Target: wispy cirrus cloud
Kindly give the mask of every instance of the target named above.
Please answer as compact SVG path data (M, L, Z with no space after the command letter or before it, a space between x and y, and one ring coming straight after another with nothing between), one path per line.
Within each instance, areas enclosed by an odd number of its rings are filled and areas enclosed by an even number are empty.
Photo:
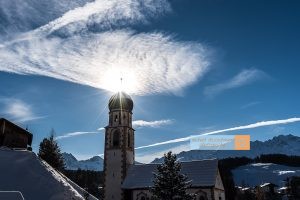
M255 102L251 102L246 104L242 106L241 105L241 109L246 109L257 105L263 103L259 101L253 101Z
M252 124L224 129L213 131L197 135L193 135L181 138L179 138L162 142L152 144L139 147L138 147L134 149L143 149L151 147L159 146L168 144L172 144L184 142L189 141L191 138L199 136L210 135L215 134L232 131L250 129L257 128L261 127L270 126L276 125L293 123L300 122L300 118L288 118L290 119L274 120L257 122Z
M180 94L184 88L194 83L202 77L208 69L209 63L209 49L198 42L177 41L174 37L158 32L137 33L133 30L121 28L134 23L147 23L149 19L162 15L170 10L170 6L167 0L156 1L152 0L125 0L121 1L113 0L98 0L70 10L60 17L34 30L26 32L0 44L0 71L22 74L40 75L73 82L106 90L110 90L111 84L106 83L108 79L115 77L119 80L116 74L122 74L125 86L126 80L135 79L135 88L129 92L141 95L147 94L164 93ZM110 76L113 71L115 76ZM130 77L125 76L130 73Z
M80 131L76 132L66 133L60 136L56 136L58 137L54 138L58 140L72 137L78 136L90 134L93 134L100 133L95 131L87 132Z
M162 126L169 125L174 123L174 120L170 119L166 119L162 120L149 121L141 120L136 120L132 122L132 124L133 126L138 128L141 127L146 127L157 128Z
M1 98L0 100L0 104L2 104L2 112L0 112L5 117L13 121L20 122L20 123L25 122L41 119L45 117L46 116L39 116L35 114L31 105L19 99L11 98Z
M204 91L204 95L209 98L212 98L227 90L228 90L244 86L252 83L258 80L268 77L268 75L264 72L260 70L256 69L245 69L232 78L224 82L209 86L205 87Z
M39 28L34 32L44 33L46 32L48 34L58 30L62 34L72 35L75 33L81 32L83 30L96 30L111 29L114 27L121 27L125 25L127 26L131 24L138 23L147 23L149 19L160 16L165 13L171 11L171 8L169 2L165 0L98 0L86 3L84 6L76 8L67 12L62 16Z

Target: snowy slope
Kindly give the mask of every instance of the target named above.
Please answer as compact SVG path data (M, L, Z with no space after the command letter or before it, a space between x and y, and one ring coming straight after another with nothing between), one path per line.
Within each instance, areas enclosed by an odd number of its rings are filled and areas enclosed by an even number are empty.
M285 182L284 181L287 177L296 176L300 176L300 167L292 167L270 163L254 163L256 164L251 164L240 167L232 171L233 173L235 184L241 186L244 184L251 187L262 184L263 183L270 182L278 185L279 186L284 186Z
M95 156L91 158L86 160L82 160L78 161L71 153L64 153L62 154L65 162L66 168L67 169L72 170L76 170L80 168L80 169L85 170L102 171L103 169L103 160L101 157L97 156Z
M245 156L251 158L253 158L262 154L278 154L295 155L300 156L300 137L292 135L280 135L264 142L260 141L255 141L251 142L250 146L251 150L249 151L237 151L231 150L215 151L199 150L195 150L184 152L177 154L178 158L182 161L200 160L203 159L216 158L220 159L230 157L241 157ZM154 159L153 163L157 163L162 162L162 158Z
M66 178L59 173L51 167L46 163L42 161L32 152L24 150L13 150L1 148L0 151L0 191L20 191L25 199L35 200L39 200L43 199L48 200L83 200L84 198L71 185ZM22 199L21 196L16 197L15 193L10 195L11 199ZM0 193L0 199L3 199L5 194L5 200L8 194Z

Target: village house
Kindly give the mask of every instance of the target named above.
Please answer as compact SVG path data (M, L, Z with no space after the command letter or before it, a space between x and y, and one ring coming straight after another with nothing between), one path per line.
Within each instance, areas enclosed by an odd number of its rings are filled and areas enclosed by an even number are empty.
M28 148L30 149L31 147L33 135L31 133L15 124L3 118L0 118L0 147L3 146L11 148L22 148L26 149Z

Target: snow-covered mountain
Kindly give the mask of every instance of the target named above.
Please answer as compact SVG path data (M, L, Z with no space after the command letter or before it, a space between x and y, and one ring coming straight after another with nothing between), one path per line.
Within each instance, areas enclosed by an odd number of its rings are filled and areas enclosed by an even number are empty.
M212 158L216 158L239 157L245 156L248 157L253 158L262 154L277 154L296 155L300 156L300 137L292 135L280 135L264 142L260 141L255 141L251 142L251 151L228 151L230 150L222 151L212 151L194 150L180 153L176 156L182 161L188 161L195 160ZM63 153L63 157L65 161L67 169L74 170L81 169L99 171L103 170L103 160L100 156L95 156L91 158L86 160L82 160L78 161L72 154L68 153ZM153 163L158 163L162 162L162 158L154 159Z
M0 162L1 160L0 169L0 199L11 200L25 199L36 200L46 199L67 200L84 200L85 191L65 176L54 169L44 161L38 158L35 153L25 150L14 150L6 148L0 148ZM88 200L98 200L91 195L90 195Z
M296 176L300 176L300 167L293 167L282 165L275 164L271 163L253 163L255 164L251 164L243 166L237 168L232 171L234 178L235 184L241 186L251 187L259 185L263 183L270 182L278 185L279 186L284 186L285 184L284 179L285 181L287 177Z
M185 151L178 154L177 153L177 157L182 161L187 161L204 159L211 158L216 158L220 159L230 157L240 157L244 156L246 157L253 158L262 154L278 154L295 155L300 156L300 137L296 136L289 134L291 135L281 135L274 137L271 139L263 142L261 141L255 141L251 142L250 146L251 150L247 151L243 151L227 150L219 151L197 150ZM153 161L153 163L158 163L162 162L163 158L158 158Z
M95 156L91 158L86 160L82 160L78 161L71 153L64 153L62 154L65 162L66 168L67 169L72 170L76 170L80 168L80 169L85 170L102 171L103 169L103 159L99 156Z

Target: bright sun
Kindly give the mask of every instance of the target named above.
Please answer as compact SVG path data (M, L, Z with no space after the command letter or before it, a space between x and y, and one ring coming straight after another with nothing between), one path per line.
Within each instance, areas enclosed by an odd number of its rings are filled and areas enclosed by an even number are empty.
M121 72L120 70L113 69L109 69L104 74L103 85L104 83L104 88L112 92L116 92L123 91L129 94L137 92L137 80L136 76L134 72L129 70L125 70L125 72Z

